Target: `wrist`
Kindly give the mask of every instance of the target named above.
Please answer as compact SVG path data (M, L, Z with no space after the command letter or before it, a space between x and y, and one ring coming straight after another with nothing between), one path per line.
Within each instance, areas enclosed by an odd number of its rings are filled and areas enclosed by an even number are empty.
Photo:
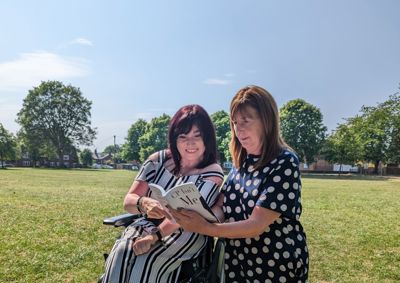
M152 244L154 244L159 241L162 242L163 235L162 234L159 228L160 227L153 227L151 228L145 228L145 230L151 238L152 242Z
M198 233L206 235L208 235L210 236L215 234L215 228L217 224L218 223L213 223L207 222L206 224L201 226L201 231L198 231Z
M152 245L153 245L160 241L161 239L160 240L157 234L152 234L150 235L152 238Z
M145 212L143 206L143 200L144 196L139 196L139 198L138 198L136 203L136 207L139 212L139 213L144 214Z

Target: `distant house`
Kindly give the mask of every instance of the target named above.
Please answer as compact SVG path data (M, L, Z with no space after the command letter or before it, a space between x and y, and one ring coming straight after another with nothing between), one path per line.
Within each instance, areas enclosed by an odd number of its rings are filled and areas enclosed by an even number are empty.
M96 164L106 164L112 162L113 158L111 154L107 153L108 154L99 154L96 149L92 155L93 161Z
M34 165L32 159L28 153L24 152L19 160L16 160L16 166L21 167L59 167L60 163L58 157L49 158L43 156L39 157L35 164ZM69 168L73 168L78 166L78 161L75 149L72 149L70 153L66 154L63 155L63 167Z
M334 164L333 171L338 172L349 172L355 173L359 172L359 168L358 166L343 164Z
M16 160L16 166L21 167L32 167L33 165L30 157L28 153L27 152L23 152L21 155L21 159ZM40 166L39 161L38 161L36 166Z
M316 158L318 159L314 162L310 164L300 163L299 169L302 171L309 172L332 172L334 168L333 164L332 164L325 160L321 158Z
M77 154L64 154L63 157L63 167L70 168L74 168L78 166L78 161L76 155ZM60 163L58 159L49 159L45 161L44 165L48 167L59 167Z
M386 172L384 172L388 175L400 175L400 164L388 164L386 168Z

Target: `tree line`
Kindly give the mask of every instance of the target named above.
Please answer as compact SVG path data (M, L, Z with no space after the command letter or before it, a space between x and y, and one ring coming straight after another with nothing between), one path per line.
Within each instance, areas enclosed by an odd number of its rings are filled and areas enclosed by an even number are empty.
M297 153L302 162L312 164L319 156L331 162L340 164L373 163L377 172L379 162L400 164L400 94L396 91L389 99L374 106L363 106L359 114L354 117L344 119L331 133L327 135L327 128L323 123L323 116L320 109L302 99L291 100L280 108L281 124L281 132L284 139ZM63 154L69 154L79 158L82 164L88 165L92 164L92 152L87 148L79 151L79 147L91 146L96 134L96 129L91 126L91 101L84 98L79 88L56 81L46 81L29 91L17 116L17 121L22 127L15 137L0 124L0 162L19 159L24 155L29 157L33 164L42 157L49 159L57 158L61 167L63 164ZM167 130L171 117L165 113L148 121L140 118L129 127L124 145L108 145L103 152L112 154L115 162L144 161L149 154L167 147ZM215 127L220 162L230 161L229 142L231 138L229 115L226 111L221 110L210 115Z

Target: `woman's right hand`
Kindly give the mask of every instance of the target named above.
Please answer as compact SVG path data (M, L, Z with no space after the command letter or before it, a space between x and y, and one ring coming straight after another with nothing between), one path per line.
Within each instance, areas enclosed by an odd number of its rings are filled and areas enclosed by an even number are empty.
M157 219L164 218L165 216L165 212L159 201L156 200L149 197L143 197L141 203L142 208L149 218L153 218Z
M185 209L178 209L176 210L169 207L168 207L170 213L175 220L185 231L198 233L202 234L203 233L203 229L210 223L206 220L199 214L197 212Z

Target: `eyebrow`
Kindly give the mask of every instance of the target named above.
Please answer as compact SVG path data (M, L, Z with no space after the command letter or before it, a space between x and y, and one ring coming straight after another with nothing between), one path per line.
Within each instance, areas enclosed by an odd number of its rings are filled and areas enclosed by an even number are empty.
M196 130L192 133L195 134L201 134L201 131L200 130ZM177 136L184 135L188 135L190 132L186 133L182 133Z
M232 121L236 121L241 119L242 120L254 119L255 118L250 115L246 115L248 114L244 115L240 115L239 117L232 117L231 119Z
M197 130L193 132L194 135L199 134L201 135L201 131L199 130Z

